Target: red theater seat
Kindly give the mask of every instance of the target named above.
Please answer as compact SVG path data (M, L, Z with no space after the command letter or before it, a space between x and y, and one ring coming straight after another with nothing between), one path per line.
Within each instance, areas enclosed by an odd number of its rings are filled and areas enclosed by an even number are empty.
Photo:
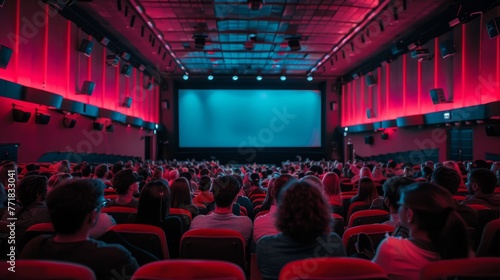
M500 279L500 258L483 257L485 258L470 258L464 259L444 260L432 262L424 266L420 274L420 279L425 280L457 279L455 277L469 277L466 279L482 279L486 278L491 279Z
M391 234L394 230L393 226L382 224L373 224L369 225L362 225L349 228L345 231L342 238L346 252L348 257L356 252L355 248L355 244L357 240L357 236L361 233L367 234L371 239L375 248L377 248L380 242L385 238L387 234Z
M15 265L15 273L8 270L10 266L8 262L4 261L0 262L0 279L25 280L41 280L43 279L60 280L72 279L77 280L92 280L96 279L93 271L88 267L78 264L59 261L33 260L16 260Z
M204 279L222 279L245 280L245 275L242 269L236 265L231 263L222 261L192 260L168 260L166 261L159 261L148 264L141 267L136 271L132 277L132 280L147 279L172 279L181 280Z

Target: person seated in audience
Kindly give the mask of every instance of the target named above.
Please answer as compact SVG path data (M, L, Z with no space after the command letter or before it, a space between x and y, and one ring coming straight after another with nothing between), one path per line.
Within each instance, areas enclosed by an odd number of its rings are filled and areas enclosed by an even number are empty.
M193 198L193 203L199 203L203 204L207 206L213 203L214 201L213 193L209 191L212 185L212 181L210 177L206 176L202 176L200 179L199 184L199 188L200 192Z
M112 184L117 194L117 198L109 201L107 204L108 207L117 206L137 208L138 206L138 200L133 196L139 193L139 183L142 179L131 169L123 169L116 174L112 180Z
M199 213L199 209L194 205L192 201L191 192L188 180L183 177L175 179L170 187L171 195L171 208L179 208L187 210L191 213L193 219Z
M261 184L260 175L257 173L251 173L248 178L249 180L250 185L247 193L247 197L251 197L254 194L264 194L266 193L264 189L261 188Z
M173 170L169 170L167 174L169 175L167 176L169 185L172 185L173 181L178 178L179 178L180 175L178 170L176 169L171 169Z
M375 165L372 172L372 178L375 183L383 183L386 179L384 175L383 176L383 171L381 166L379 165Z
M136 223L159 226L166 220L169 215L170 203L170 191L167 182L164 180L152 180L145 185L139 197L139 203L135 220Z
M123 170L123 162L121 161L119 161L115 164L114 164L112 168L112 172L113 176L117 174L119 171Z
M51 192L49 191L55 186L62 182L73 178L73 176L71 174L67 173L58 173L53 175L48 179L47 188L47 192Z
M403 170L403 174L402 176L410 178L413 178L414 174L413 173L413 168L408 166L406 166L406 168L405 166Z
M156 166L153 171L153 173L151 179L152 180L164 180L163 173L164 175L164 170L162 166Z
M322 181L323 189L324 193L331 207L342 207L343 203L342 198L340 184L340 180L337 174L332 172L327 172L323 178Z
M449 191L435 184L429 183L415 183L404 188L399 201L399 214L402 225L409 229L409 239L404 239L393 237L388 237L381 242L372 261L382 267L391 279L419 279L420 270L427 264L434 261L449 259L466 258L470 255L469 242L465 224L460 216L455 210L456 203Z
M82 178L91 178L92 170L92 166L89 164L85 164L81 166L83 167L82 168L81 170L82 174Z
M378 194L377 189L372 179L368 177L364 177L359 180L357 193L358 194L351 198L351 204L357 202L364 202L369 206L371 205L373 200L380 196L378 196Z
M235 230L241 233L247 242L250 240L252 233L252 222L250 218L246 216L235 216L232 211L233 205L236 201L241 187L238 181L232 176L224 175L213 180L212 187L212 191L214 195L215 205L215 210L207 215L199 215L194 218L191 223L191 229L208 228L219 228Z
M47 205L56 234L56 236L43 235L35 238L26 245L20 255L19 259L54 260L77 263L91 268L94 272L97 279L113 279L118 275L132 275L138 267L136 259L123 246L115 244L109 244L89 238L89 232L98 220L104 199L103 194L104 185L102 181L94 179L74 179L55 186L48 196Z
M351 179L351 182L355 184L357 184L361 178L362 178L366 177L371 179L372 178L372 174L371 171L368 167L362 167L359 171L359 172L354 175Z
M496 175L497 179L497 185L495 186L500 187L500 162L494 162L491 167L490 170Z
M111 182L107 179L109 175L109 168L107 164L99 164L95 169L95 178L100 180L104 182L107 187L109 186L110 187L112 186Z
M383 197L377 198L372 202L370 209L376 209L385 210L390 213L390 219L382 224L387 224L393 226L395 229L391 236L399 237L408 238L409 234L408 229L402 226L398 212L400 196L402 189L407 186L416 182L411 178L399 176L389 178L382 186L383 192Z
M14 208L14 216L16 219L15 224L16 238L21 239L26 229L35 224L40 223L45 223L50 222L49 212L46 206L47 184L47 177L39 175L31 175L23 178L19 183L16 189L16 196L18 204ZM8 218L12 218L10 210L5 212L2 221L6 222Z
M399 169L397 169L398 163L397 165L396 161L390 160L387 164L386 177L400 176L403 175L403 170Z
M493 193L496 186L497 179L494 173L488 169L482 168L478 168L471 171L468 176L466 185L470 195L461 203L466 204L481 204L488 207L494 209L500 216L500 193Z
M451 195L455 195L458 190L460 185L462 181L462 176L454 169L447 167L443 166L437 168L433 173L431 179L431 183L434 183L443 187L449 191ZM478 213L473 209L465 205L459 203L455 200L456 204L455 209L459 214L462 218L467 226L475 228L478 224Z
M70 164L68 160L61 160L58 165L57 170L58 173L71 173L71 168Z
M280 271L286 264L292 261L316 257L347 256L341 239L337 234L331 231L331 217L329 205L321 190L311 185L306 181L301 181L291 180L284 189L280 191L278 202L278 208L276 214L276 226L281 232L275 235L261 237L257 244L257 259L259 269L264 279L278 279Z
M459 186L464 188L465 186L465 184L463 178L461 174L461 170L456 162L452 161L445 161L444 163L443 161L443 166L454 169L460 176L460 184Z
M429 182L432 176L433 170L434 169L430 167L426 165L425 165L422 170L421 172L421 176L416 178L416 181L421 182Z
M272 202L268 213L258 217L254 220L253 239L256 243L261 237L268 235L274 235L280 233L276 226L276 214L279 201L279 195L281 191L288 183L293 181L297 181L297 179L291 175L287 174L282 174L275 180L273 186L269 189L268 187L268 194L270 195Z

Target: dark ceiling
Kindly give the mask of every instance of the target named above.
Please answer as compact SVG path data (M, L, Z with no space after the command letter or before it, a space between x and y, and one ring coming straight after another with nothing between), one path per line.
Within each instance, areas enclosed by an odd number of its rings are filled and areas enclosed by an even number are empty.
M159 75L179 77L186 73L191 76L231 76L235 74L252 77L259 75L264 77L284 75L303 78L310 74L314 77L329 78L339 77L361 67L369 60L391 47L394 43L444 12L456 3L449 0L281 0L265 0L260 10L251 10L246 0L108 0L90 1L78 1L71 8L95 25L118 46L146 64Z

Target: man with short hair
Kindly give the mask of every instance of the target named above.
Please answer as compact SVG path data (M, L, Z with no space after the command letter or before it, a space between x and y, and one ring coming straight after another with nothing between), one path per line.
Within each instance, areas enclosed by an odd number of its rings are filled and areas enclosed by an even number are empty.
M431 178L431 182L441 186L448 190L452 195L456 194L462 181L461 176L456 170L448 167L441 166L436 169L432 174ZM477 211L469 207L462 205L457 202L455 210L457 211L464 221L468 227L476 227L479 219Z
M127 207L138 208L138 199L135 198L134 195L139 193L139 183L142 179L131 169L125 169L120 171L116 174L112 180L112 184L117 194L117 198L112 200L108 202L108 206L118 206Z
M468 190L471 195L465 199L462 203L465 204L481 204L497 211L497 214L500 214L500 193L495 194L494 191L497 182L496 175L491 171L487 169L483 168L477 168L479 169L474 169L469 173L466 185Z
M240 232L247 242L250 240L252 233L252 221L246 216L237 216L232 213L233 204L237 201L237 196L241 188L239 183L233 176L225 175L214 180L212 184L212 191L214 195L215 205L215 209L210 215L198 215L192 220L190 229L209 228L221 228L234 230Z
M21 253L20 259L55 260L77 263L91 268L94 272L97 279L112 279L124 275L131 276L138 267L138 263L128 250L118 244L109 244L89 238L89 232L97 222L102 206L104 185L101 181L93 179L77 179L64 182L54 187L49 194L47 200L47 206L56 233L56 237L43 235L36 238L29 242Z

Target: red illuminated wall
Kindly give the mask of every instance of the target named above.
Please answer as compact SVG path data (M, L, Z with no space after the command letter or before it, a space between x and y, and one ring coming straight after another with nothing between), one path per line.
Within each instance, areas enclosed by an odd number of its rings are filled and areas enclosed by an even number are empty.
M424 47L435 55L433 60L420 62L411 58L410 54L406 54L389 64L384 65L372 72L376 79L376 84L369 87L363 77L343 85L341 124L347 126L393 119L404 116L408 116L459 108L488 103L500 100L500 36L490 40L484 22L479 19L457 27L450 32L430 41ZM355 145L356 153L362 156L368 156L393 152L399 152L420 149L415 140L428 139L433 128L417 129L398 129L388 141L382 141L377 134L374 145L364 145L364 136L375 133L365 133L358 135L349 135ZM494 137L487 137L484 132L484 127L474 129L474 158L484 158L486 152L500 153L500 145L484 145L498 139ZM453 94L454 99L453 103L433 105L429 92L432 88L443 88L446 94ZM453 38L455 44L456 52L454 56L446 58L441 57L439 49L439 43ZM440 160L445 160L447 152L446 141L437 146L440 150ZM375 117L368 120L366 111L369 107L374 110Z
M106 56L112 54L103 46L94 40L94 47L90 58L77 51L82 39L93 40L75 25L62 17L52 8L40 1L15 1L7 1L0 10L0 43L14 50L7 69L0 69L0 78L30 87L41 89L61 95L66 99L75 100L140 118L146 121L159 123L159 90L157 86L151 91L143 89L143 74L134 68L129 79L120 73L121 61L118 68L106 66ZM97 144L93 143L89 146L85 131L94 133L91 119L80 117L75 128L67 129L62 126L62 115L51 113L52 118L48 126L34 124L34 116L35 107L44 110L41 106L0 97L0 126L2 130L0 143L20 143L18 162L36 161L46 151L64 151L91 152L137 156L144 157L144 141L140 140L144 132L137 128L129 128L122 124L116 124L114 133L100 132L103 140ZM23 110L32 112L32 119L27 123L13 123L11 113L12 103L23 104ZM79 94L83 82L88 80L97 84L91 96ZM133 98L132 106L128 108L120 106L127 95Z

